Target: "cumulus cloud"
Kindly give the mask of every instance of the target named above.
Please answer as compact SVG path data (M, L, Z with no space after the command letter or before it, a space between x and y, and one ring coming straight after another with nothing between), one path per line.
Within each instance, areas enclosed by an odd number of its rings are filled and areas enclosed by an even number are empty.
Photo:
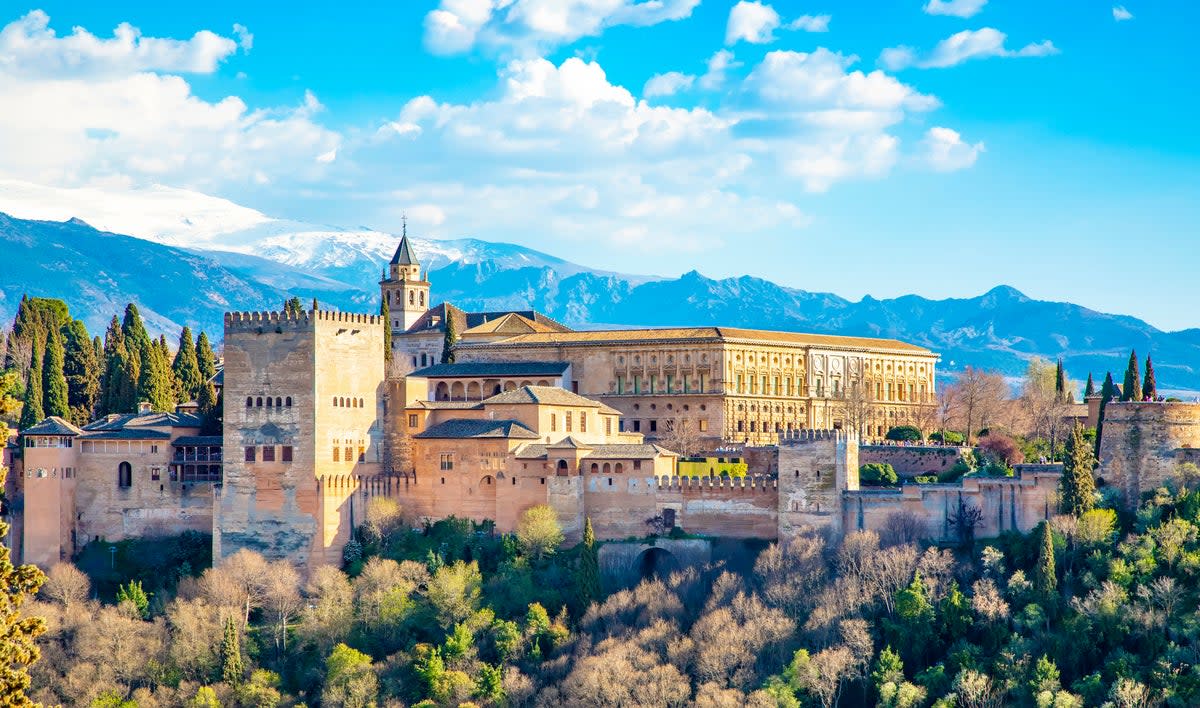
M816 33L827 32L831 16L827 15L803 15L797 18L787 25L787 29L797 30Z
M974 165L979 155L985 150L983 141L971 144L964 141L958 132L944 127L931 127L922 140L923 158L926 164L936 171L945 172L961 170Z
M672 71L653 76L644 85L642 95L647 98L662 96L670 96L690 88L696 80L695 76Z
M439 54L459 54L481 47L489 51L526 56L570 43L583 37L597 36L610 27L623 25L644 26L688 18L700 0L441 0L440 5L425 16L425 45L432 52Z
M235 23L233 26L233 31L238 40L238 45L243 51L248 52L253 48L254 35L243 25Z
M732 45L739 41L759 44L772 42L775 38L772 32L780 26L780 16L770 5L751 0L741 0L731 9L727 22L725 44Z
M880 55L879 63L890 70L895 71L910 67L923 68L944 68L958 65L970 60L994 57L1041 57L1059 54L1058 50L1050 40L1028 44L1018 50L1011 50L1006 47L1007 34L993 28L984 28L977 30L963 30L941 41L929 52L923 56L911 47L897 47L885 49Z
M932 15L941 15L968 18L978 14L987 3L987 0L929 0L923 9L925 13Z
M1132 20L1135 16L1123 6L1118 5L1112 8L1113 19L1118 22Z
M713 90L720 87L725 83L728 71L741 66L741 62L736 62L731 51L722 49L715 52L706 62L707 72L699 78L698 85L704 90Z
M89 75L94 76L117 75L140 71L207 74L214 72L222 61L237 51L238 42L204 29L186 40L144 37L136 27L124 22L116 27L111 38L101 38L80 27L75 27L70 35L60 37L49 26L50 17L42 10L35 10L0 29L0 73L10 76L48 77Z

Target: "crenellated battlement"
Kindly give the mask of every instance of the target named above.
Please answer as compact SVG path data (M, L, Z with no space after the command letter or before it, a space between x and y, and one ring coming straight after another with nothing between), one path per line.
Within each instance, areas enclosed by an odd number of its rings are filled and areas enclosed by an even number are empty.
M354 313L331 310L310 310L297 313L282 311L271 311L227 312L224 316L224 324L226 332L248 332L263 333L270 329L280 332L285 331L307 331L317 322L323 322L370 325L382 325L382 316L362 313Z
M777 481L774 476L764 475L754 475L743 477L707 476L703 477L679 476L665 476L656 478L657 489L664 490L679 490L683 491L694 490L712 490L716 489L765 492L777 490Z
M827 441L844 442L852 440L858 441L858 434L851 431L810 429L797 429L790 431L786 431L779 434L779 445L800 445L808 443Z

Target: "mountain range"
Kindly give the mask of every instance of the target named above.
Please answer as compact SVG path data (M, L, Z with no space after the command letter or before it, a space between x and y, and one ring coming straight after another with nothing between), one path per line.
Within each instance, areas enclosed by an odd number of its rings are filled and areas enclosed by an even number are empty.
M433 240L409 238L433 285L434 300L446 299L465 309L535 308L574 328L693 325L717 325L895 338L926 346L943 355L939 370L949 375L971 364L1018 377L1031 357L1061 359L1077 381L1094 372L1098 385L1105 371L1123 372L1130 349L1153 354L1160 389L1181 393L1200 391L1200 328L1166 333L1134 317L1101 313L1074 304L1034 300L1008 286L998 286L974 298L932 300L915 295L880 300L868 296L856 302L832 294L803 291L749 276L715 280L693 271L674 279L599 271L521 246L475 239ZM183 324L219 334L223 311L276 309L293 294L345 310L372 311L378 307L378 280L398 241L398 236L365 228L347 229L275 219L232 202L185 190L161 187L138 190L59 189L0 179L0 321L10 321L22 294L63 298L93 333L101 333L108 319L131 300L139 304L150 328L174 334Z

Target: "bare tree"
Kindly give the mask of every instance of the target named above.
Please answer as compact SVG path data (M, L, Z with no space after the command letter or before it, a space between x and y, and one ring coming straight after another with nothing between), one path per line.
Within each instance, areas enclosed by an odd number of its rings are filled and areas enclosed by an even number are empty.
M983 521L983 511L978 507L960 498L955 510L951 512L948 518L948 522L951 528L955 529L959 537L960 542L965 546L974 541L975 529Z
M1000 412L1009 394L1006 382L999 373L990 372L967 366L950 387L952 397L957 403L957 410L965 425L966 441L968 445L972 444L975 431L979 428L986 427Z
M678 453L683 457L692 457L704 449L703 437L699 430L698 423L690 418L676 417L664 421L665 432L659 437L658 442L661 446Z
M878 413L878 407L868 386L859 381L853 381L849 391L843 395L840 406L846 428L861 435L866 435L868 426Z
M300 577L294 567L286 561L271 562L267 577L263 579L263 608L272 620L275 630L275 642L277 655L282 655L287 649L287 626L300 612L304 605L299 589L300 585Z
M90 582L87 576L70 563L58 563L51 567L47 574L47 578L38 595L59 603L66 607L86 601L90 592Z

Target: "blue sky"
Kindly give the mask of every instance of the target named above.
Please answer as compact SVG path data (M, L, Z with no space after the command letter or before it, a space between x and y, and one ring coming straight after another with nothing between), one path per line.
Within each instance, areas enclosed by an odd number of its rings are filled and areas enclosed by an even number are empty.
M1155 1L1050 3L994 0L738 3L713 0L408 0L392 3L291 3L285 13L266 3L44 2L0 11L0 100L25 109L0 116L0 175L61 186L166 184L218 195L280 217L397 231L402 212L416 234L517 242L598 268L669 275L695 269L714 277L748 274L844 296L971 296L1004 282L1035 296L1139 316L1166 330L1200 326L1194 273L1200 248L1200 138L1194 128L1200 93L1193 28L1200 23L1200 3Z

